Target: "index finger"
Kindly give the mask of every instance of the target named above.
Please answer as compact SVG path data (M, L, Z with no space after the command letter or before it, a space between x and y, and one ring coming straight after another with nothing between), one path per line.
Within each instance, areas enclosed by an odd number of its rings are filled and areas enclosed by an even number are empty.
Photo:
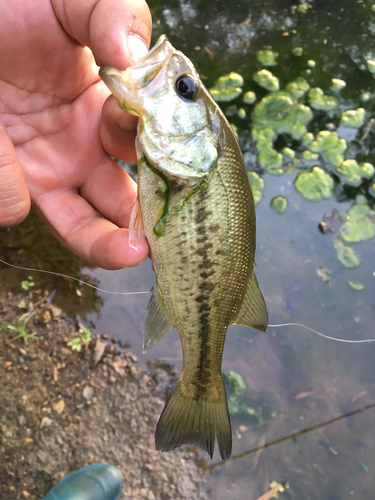
M99 66L106 65L122 70L135 63L147 52L150 43L152 27L151 15L145 0L52 0L52 5L56 16L66 32L81 44L90 47Z

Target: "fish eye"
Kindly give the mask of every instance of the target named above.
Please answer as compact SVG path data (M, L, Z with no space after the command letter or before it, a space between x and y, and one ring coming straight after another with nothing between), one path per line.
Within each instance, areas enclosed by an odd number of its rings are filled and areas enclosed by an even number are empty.
M176 92L182 97L189 100L193 100L196 96L198 88L195 80L191 76L184 74L186 75L182 75L177 79L175 84Z

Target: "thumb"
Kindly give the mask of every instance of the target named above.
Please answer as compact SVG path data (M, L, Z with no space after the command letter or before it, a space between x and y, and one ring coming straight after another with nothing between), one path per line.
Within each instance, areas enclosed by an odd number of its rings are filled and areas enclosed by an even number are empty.
M0 226L8 226L15 225L23 221L27 216L30 210L30 197L23 177L22 168L13 144L3 123L0 120Z

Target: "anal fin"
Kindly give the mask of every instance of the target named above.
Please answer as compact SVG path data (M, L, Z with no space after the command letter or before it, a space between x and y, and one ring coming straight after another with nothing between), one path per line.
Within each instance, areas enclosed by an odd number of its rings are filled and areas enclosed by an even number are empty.
M233 324L241 325L253 328L262 331L266 330L268 323L268 315L266 305L258 284L254 271L253 270L248 282L243 303Z
M152 294L148 306L146 319L144 329L143 352L144 353L148 352L151 348L174 328L164 308L157 284L155 283L151 291Z

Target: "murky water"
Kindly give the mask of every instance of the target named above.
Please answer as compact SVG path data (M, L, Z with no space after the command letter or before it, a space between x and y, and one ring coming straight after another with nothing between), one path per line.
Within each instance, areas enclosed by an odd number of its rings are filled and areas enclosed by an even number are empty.
M289 481L291 489L280 497L298 500L338 500L372 498L375 485L375 428L374 344L343 344L324 339L297 327L269 328L265 334L237 326L229 329L225 348L223 369L238 372L246 383L245 404L262 412L264 425L248 417L232 417L234 440L232 459L223 465L216 453L213 462L201 461L214 499L256 498L267 490L271 481ZM313 117L306 129L315 134L323 130L336 130L348 143L344 158L375 164L375 137L371 125L375 100L374 79L365 61L375 57L375 13L371 9L371 2L341 1L311 1L306 13L294 2L275 0L224 2L170 0L153 2L154 34L167 33L173 44L192 58L209 88L221 76L235 70L244 77L243 91L254 90L258 102L269 93L254 82L251 76L263 68L257 57L257 51L268 47L278 52L277 65L268 68L280 81L280 88L302 75L311 87L321 87L326 95L337 96L339 106L329 111L313 109ZM278 151L287 146L296 151L297 164L279 176L271 175L257 163L258 151L251 135L253 105L244 104L241 97L222 105L225 112L231 107L229 121L236 126L248 168L262 176L265 184L263 197L257 206L257 276L268 306L271 324L290 322L302 323L328 335L345 339L375 338L375 270L374 239L350 244L360 260L360 266L347 269L340 263L333 245L333 238L342 237L340 230L323 234L317 228L323 216L336 209L342 217L355 204L356 195L363 194L370 208L375 203L369 189L375 179L365 179L356 187L350 186L323 154L315 162L301 159L304 148L300 140L286 133L280 134L272 146ZM147 295L107 295L62 279L14 270L0 266L0 280L12 291L18 290L21 280L32 274L37 287L56 290L55 300L67 313L80 314L83 321L94 325L96 333L104 333L130 344L132 350L145 361L159 358L181 367L181 350L177 332L173 332L145 356L141 356L142 330L148 299ZM154 279L149 261L137 268L111 272L91 268L61 247L32 216L22 226L1 232L1 258L17 264L71 274L106 289L124 292L150 289ZM300 171L308 171L316 164L330 174L334 182L332 197L318 202L307 201L292 184ZM339 126L341 111L359 107L366 109L365 122L359 129ZM289 199L285 214L279 215L270 206L271 199L280 195ZM338 93L329 90L332 77L346 81L346 86ZM321 265L330 270L330 282L324 282L316 272ZM233 106L246 108L247 118L239 118ZM354 290L348 285L349 280L363 284L363 291ZM304 49L302 56L293 55L292 50L297 47ZM300 102L309 106L309 100L305 95ZM362 97L364 92L371 94L366 102ZM309 67L308 60L315 60L315 67Z

